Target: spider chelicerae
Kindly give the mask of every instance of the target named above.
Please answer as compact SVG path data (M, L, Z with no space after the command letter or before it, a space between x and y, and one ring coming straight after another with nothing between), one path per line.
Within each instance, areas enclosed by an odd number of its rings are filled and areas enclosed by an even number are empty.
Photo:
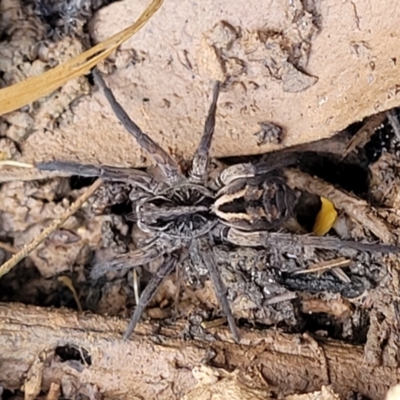
M235 341L240 342L239 332L227 298L227 290L221 278L213 253L212 245L217 240L238 246L259 247L278 246L284 242L335 250L346 247L361 251L398 252L399 248L395 246L344 241L334 237L318 237L299 235L270 232L279 227L291 216L298 197L296 192L289 188L277 171L282 167L294 163L294 155L278 158L271 155L267 161L231 165L223 168L214 179L208 174L209 156L214 131L217 104L221 83L215 82L211 102L200 142L187 171L183 171L175 160L136 125L129 117L105 83L96 68L93 72L95 83L103 92L118 119L141 147L152 157L162 173L161 178L143 170L105 166L85 165L61 161L38 163L37 168L48 171L60 171L87 177L100 177L105 180L129 183L133 188L130 198L133 203L138 227L150 236L144 247L125 254L121 254L94 266L92 276L102 276L111 269L120 270L139 267L163 256L163 262L141 294L124 337L128 339L133 332L144 310L163 281L177 266L183 249L189 249L189 254L196 263L201 263L207 269L215 291Z

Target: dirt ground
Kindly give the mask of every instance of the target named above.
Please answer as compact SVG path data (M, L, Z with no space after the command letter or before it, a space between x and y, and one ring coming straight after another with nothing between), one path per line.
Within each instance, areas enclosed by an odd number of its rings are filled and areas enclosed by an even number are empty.
M93 261L139 248L144 236L130 218L129 185L122 183L104 184L75 215L0 281L0 399L116 398L175 399L214 398L274 398L314 392L325 398L383 398L390 386L400 382L399 289L398 257L349 249L321 250L290 243L264 249L217 244L213 250L243 337L239 346L232 341L206 271L187 258L177 273L169 276L149 306L135 338L126 343L120 339L135 304L135 280L142 290L161 262L142 266L137 278L132 271L110 272L95 281L89 277ZM190 159L199 140L211 96L213 79L225 81L218 104L212 155L228 163L258 160L272 150L299 152L297 168L280 171L291 188L303 194L294 214L299 225L282 227L283 232L310 234L324 196L332 201L339 215L328 235L346 240L399 245L400 160L399 87L399 8L394 0L371 4L361 1L269 1L200 2L167 0L153 19L101 67L107 82L132 118L178 161ZM151 162L117 121L89 76L78 78L50 96L0 118L0 156L29 163L58 160L128 167L147 167ZM132 23L147 4L143 2L52 2L3 0L0 5L0 85L5 87L60 63ZM33 239L55 218L60 217L94 180L4 166L0 171L0 265Z

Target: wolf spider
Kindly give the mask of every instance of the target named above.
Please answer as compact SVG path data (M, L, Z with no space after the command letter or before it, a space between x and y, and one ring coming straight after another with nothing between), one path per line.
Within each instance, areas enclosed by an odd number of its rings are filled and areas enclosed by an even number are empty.
M126 182L134 187L130 197L134 205L138 228L149 234L151 238L144 247L126 254L117 255L108 261L93 268L92 273L98 276L104 274L112 268L120 270L137 267L155 260L161 256L165 256L163 262L141 294L124 337L128 339L133 332L144 310L163 281L176 267L183 249L188 247L190 255L207 268L217 297L228 322L234 340L240 342L239 333L227 297L227 290L222 280L215 261L211 244L218 240L239 246L266 247L287 242L327 249L351 248L361 251L393 252L399 249L394 246L343 241L338 238L286 234L270 232L272 228L278 228L291 216L298 196L275 171L284 166L293 163L293 158L288 156L284 159L272 156L266 161L254 164L238 164L227 167L220 172L215 180L208 175L209 154L215 125L215 115L221 83L215 82L211 103L200 142L192 160L191 167L184 172L171 156L157 144L134 123L117 101L99 73L94 69L93 74L96 85L101 89L118 119L141 147L152 157L162 173L163 180L141 170L106 166L82 165L70 162L56 161L36 164L40 170L67 172L71 174L90 177L100 177L104 180Z

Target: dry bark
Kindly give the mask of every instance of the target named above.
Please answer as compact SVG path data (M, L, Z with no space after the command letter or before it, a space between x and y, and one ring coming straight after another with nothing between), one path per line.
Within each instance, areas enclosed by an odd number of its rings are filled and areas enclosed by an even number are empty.
M374 399L382 399L389 388L398 382L400 375L400 367L371 366L365 361L362 346L355 346L329 340L315 340L308 336L282 334L272 330L261 332L242 331L242 340L240 345L232 343L229 332L221 328L212 331L216 341L183 340L179 334L185 329L185 322L179 321L173 326L160 328L155 324L140 324L133 339L125 342L120 339L127 323L123 320L88 314L79 315L67 310L42 309L37 307L1 303L0 308L0 385L9 388L19 388L25 381L28 371L36 377L42 375L42 388L48 389L53 382L65 385L71 380L74 386L88 391L97 389L107 397L114 398L179 399L196 389L196 371L207 368L221 380L223 376L234 376L238 383L260 393L280 392L285 395L320 390L322 385L330 385L335 392L342 396L353 390ZM73 361L61 362L54 354L55 348L68 345L78 349L90 365Z

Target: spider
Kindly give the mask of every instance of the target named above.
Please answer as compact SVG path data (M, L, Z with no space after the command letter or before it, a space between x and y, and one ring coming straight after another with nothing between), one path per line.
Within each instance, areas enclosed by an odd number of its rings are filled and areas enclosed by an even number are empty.
M112 268L122 270L141 266L163 256L163 262L142 292L124 336L125 341L131 336L145 309L163 281L177 266L183 249L188 249L192 259L206 267L222 310L225 315L234 340L240 342L239 332L227 298L227 291L213 256L212 244L217 240L240 246L260 247L279 246L283 241L327 249L352 248L361 251L395 252L400 250L397 246L378 245L341 240L333 237L316 237L304 235L295 235L270 232L274 228L279 228L291 216L298 197L297 193L288 187L277 171L282 167L294 163L293 155L278 159L272 155L267 161L232 165L219 171L216 178L209 176L210 149L214 131L217 104L221 83L215 82L210 106L201 139L188 170L183 172L176 161L133 122L118 102L98 71L94 69L92 73L96 84L103 92L117 118L136 141L153 159L162 172L162 179L142 170L107 166L84 165L70 162L58 161L39 163L35 166L41 170L67 172L73 175L100 177L105 180L129 183L133 188L130 198L133 202L138 227L151 236L143 247L129 253L117 255L113 258L94 266L91 276L100 276Z

